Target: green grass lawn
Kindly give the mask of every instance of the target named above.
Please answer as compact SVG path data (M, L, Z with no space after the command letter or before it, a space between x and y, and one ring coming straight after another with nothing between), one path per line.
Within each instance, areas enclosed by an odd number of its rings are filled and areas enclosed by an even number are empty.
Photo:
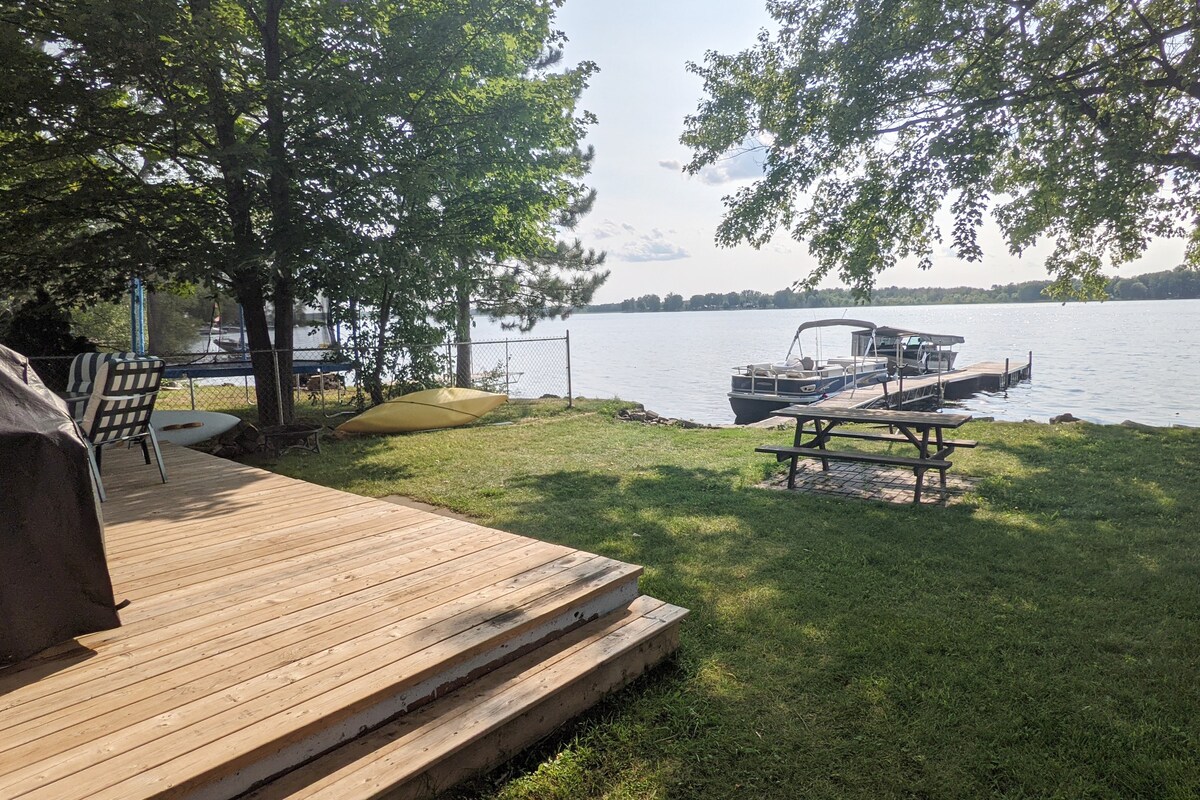
M270 467L286 474L366 495L404 494L472 515L488 525L644 565L643 592L691 609L677 660L594 710L577 725L504 769L454 792L457 797L538 798L1083 798L1195 798L1200 792L1200 430L1146 430L1089 425L971 423L959 434L981 441L978 450L956 452L954 470L980 479L964 504L947 507L907 507L765 490L755 486L780 466L753 450L757 444L790 442L790 431L647 427L613 420L618 403L589 402L572 411L550 402L509 405L488 420L511 422L438 432L324 442L322 456L290 455Z

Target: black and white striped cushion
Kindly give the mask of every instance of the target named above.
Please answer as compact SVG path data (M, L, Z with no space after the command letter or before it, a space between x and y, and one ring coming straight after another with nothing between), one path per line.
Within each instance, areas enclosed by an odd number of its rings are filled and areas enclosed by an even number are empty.
M110 360L128 360L137 358L136 354L127 352L116 353L84 353L76 355L72 362L66 391L71 394L81 394L90 392L101 364Z
M164 369L164 361L157 359L132 359L128 360L104 360L100 364L86 408L82 427L89 440L96 445L136 437L146 433Z

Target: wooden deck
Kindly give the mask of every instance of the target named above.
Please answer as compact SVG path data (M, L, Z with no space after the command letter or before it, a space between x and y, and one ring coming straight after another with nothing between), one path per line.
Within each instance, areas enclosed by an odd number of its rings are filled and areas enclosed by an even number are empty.
M234 798L256 788L259 797L309 796L319 784L330 798L374 797L384 789L406 796L425 796L476 770L487 768L580 711L579 700L548 702L548 698L578 695L589 703L634 678L674 650L684 610L637 595L640 568L592 554L305 483L177 447L163 451L171 481L164 486L136 451L116 450L105 455L106 543L116 598L129 601L119 629L91 634L0 672L0 798ZM395 750L404 744L424 760Z

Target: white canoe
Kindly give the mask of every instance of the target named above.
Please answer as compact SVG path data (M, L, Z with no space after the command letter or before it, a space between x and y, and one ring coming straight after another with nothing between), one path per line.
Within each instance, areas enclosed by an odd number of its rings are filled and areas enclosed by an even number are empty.
M240 420L235 416L217 412L195 411L164 411L154 410L151 417L151 424L159 440L182 446L196 444L224 433L236 426Z

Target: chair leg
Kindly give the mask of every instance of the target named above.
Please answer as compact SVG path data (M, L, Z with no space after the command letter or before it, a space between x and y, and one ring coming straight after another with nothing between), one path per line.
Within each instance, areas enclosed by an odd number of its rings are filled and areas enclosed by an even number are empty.
M148 431L149 438L156 458L161 478L163 483L167 483L167 472L162 457L157 437L152 426ZM146 446L143 440L143 448ZM149 460L147 456L147 464Z
M99 495L101 502L106 502L106 495L101 478L99 464L99 454L96 447L88 443L87 448L90 470L94 483Z
M146 465L150 465L151 462L150 457L149 448L147 444L147 438L143 436L139 441Z

